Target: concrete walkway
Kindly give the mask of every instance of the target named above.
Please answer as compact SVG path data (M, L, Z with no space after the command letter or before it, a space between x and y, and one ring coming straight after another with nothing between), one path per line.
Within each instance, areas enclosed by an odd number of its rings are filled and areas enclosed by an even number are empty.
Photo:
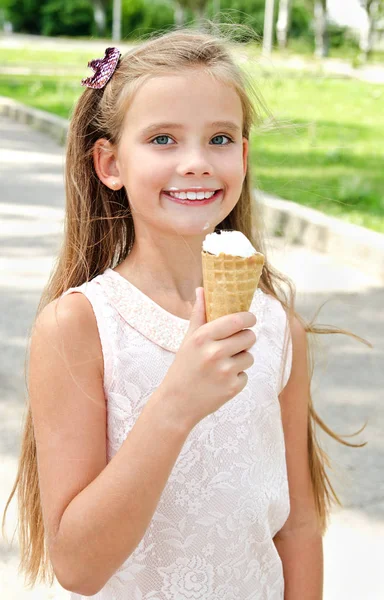
M322 254L297 246L290 246L280 239L269 239L270 262L294 280L298 291L297 310L309 320L324 301L328 301L315 321L348 329L368 339L374 346L373 350L345 336L315 336L321 343L312 388L315 405L320 415L330 427L340 434L352 434L368 420L368 427L353 442L369 442L365 448L349 449L325 436L324 445L332 458L335 471L332 480L344 504L343 510L334 511L331 525L324 539L325 561L325 600L383 600L384 592L381 564L384 553L384 421L383 400L384 378L384 290L382 284L372 276ZM0 508L2 512L16 474L22 419L25 405L23 372L26 344L41 292L46 282L61 240L63 221L64 192L63 181L64 149L44 134L0 116L0 239L2 250L0 258L1 277L0 282L0 339L2 360L0 364ZM30 592L24 588L22 577L17 574L18 558L17 536L11 548L0 537L0 562L1 600L43 600L68 598L69 594L57 584L51 590L40 585ZM11 503L7 530L10 539L16 525L16 500Z

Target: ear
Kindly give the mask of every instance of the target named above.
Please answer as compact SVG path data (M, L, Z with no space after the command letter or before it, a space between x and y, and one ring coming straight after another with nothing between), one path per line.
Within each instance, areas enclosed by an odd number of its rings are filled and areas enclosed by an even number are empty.
M249 147L249 141L247 138L243 137L243 164L244 178L245 178L247 171L247 162Z
M110 141L104 138L100 138L95 142L93 150L93 158L95 170L99 179L109 188L115 190L121 189L122 185L116 159L116 148L112 145Z

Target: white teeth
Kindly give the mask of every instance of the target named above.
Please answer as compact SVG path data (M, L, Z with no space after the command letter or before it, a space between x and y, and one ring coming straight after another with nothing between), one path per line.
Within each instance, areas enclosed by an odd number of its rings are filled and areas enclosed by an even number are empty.
M215 192L182 192L178 193L169 191L168 194L179 199L200 200L204 199L205 198L211 198L214 194Z

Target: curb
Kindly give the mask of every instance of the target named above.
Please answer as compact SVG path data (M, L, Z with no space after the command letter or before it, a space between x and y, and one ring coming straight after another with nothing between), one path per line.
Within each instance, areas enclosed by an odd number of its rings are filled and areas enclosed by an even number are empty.
M284 238L288 243L301 244L313 250L331 255L337 260L351 265L365 272L375 278L384 285L384 234L331 217L319 211L277 197L255 189L254 194L258 204L261 208L261 217L268 235L276 235ZM68 120L35 108L29 107L10 98L0 96L0 115L9 116L18 122L25 123L51 136L61 145L65 145L68 127Z
M28 106L16 101L11 98L0 96L0 115L7 116L18 122L27 124L40 131L46 133L55 139L60 145L64 145L67 138L68 120L44 111Z
M332 217L314 209L279 198L256 189L254 193L258 203L262 205L262 215L267 233L283 237L288 242L294 244L301 244L310 249L333 256L335 260L346 263L359 269L375 278L384 285L384 234Z

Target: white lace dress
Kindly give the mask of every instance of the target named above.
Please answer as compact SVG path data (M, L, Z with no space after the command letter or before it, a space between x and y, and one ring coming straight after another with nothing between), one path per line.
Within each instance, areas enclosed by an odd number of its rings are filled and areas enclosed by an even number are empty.
M250 309L258 318L254 329L257 339L251 351L256 361L247 371L249 381L243 391L196 425L189 435L175 464L146 533L138 546L94 598L98 600L282 600L285 593L282 564L272 539L286 521L290 510L283 431L278 394L288 381L292 359L291 339L285 311L277 300L257 288ZM115 271L107 269L104 273L76 288L70 288L63 295L76 291L84 293L92 305L97 321L105 365L104 389L107 406L108 462L116 454L131 430L150 396L162 382L188 329L189 322L166 311ZM71 600L87 598L71 593Z

